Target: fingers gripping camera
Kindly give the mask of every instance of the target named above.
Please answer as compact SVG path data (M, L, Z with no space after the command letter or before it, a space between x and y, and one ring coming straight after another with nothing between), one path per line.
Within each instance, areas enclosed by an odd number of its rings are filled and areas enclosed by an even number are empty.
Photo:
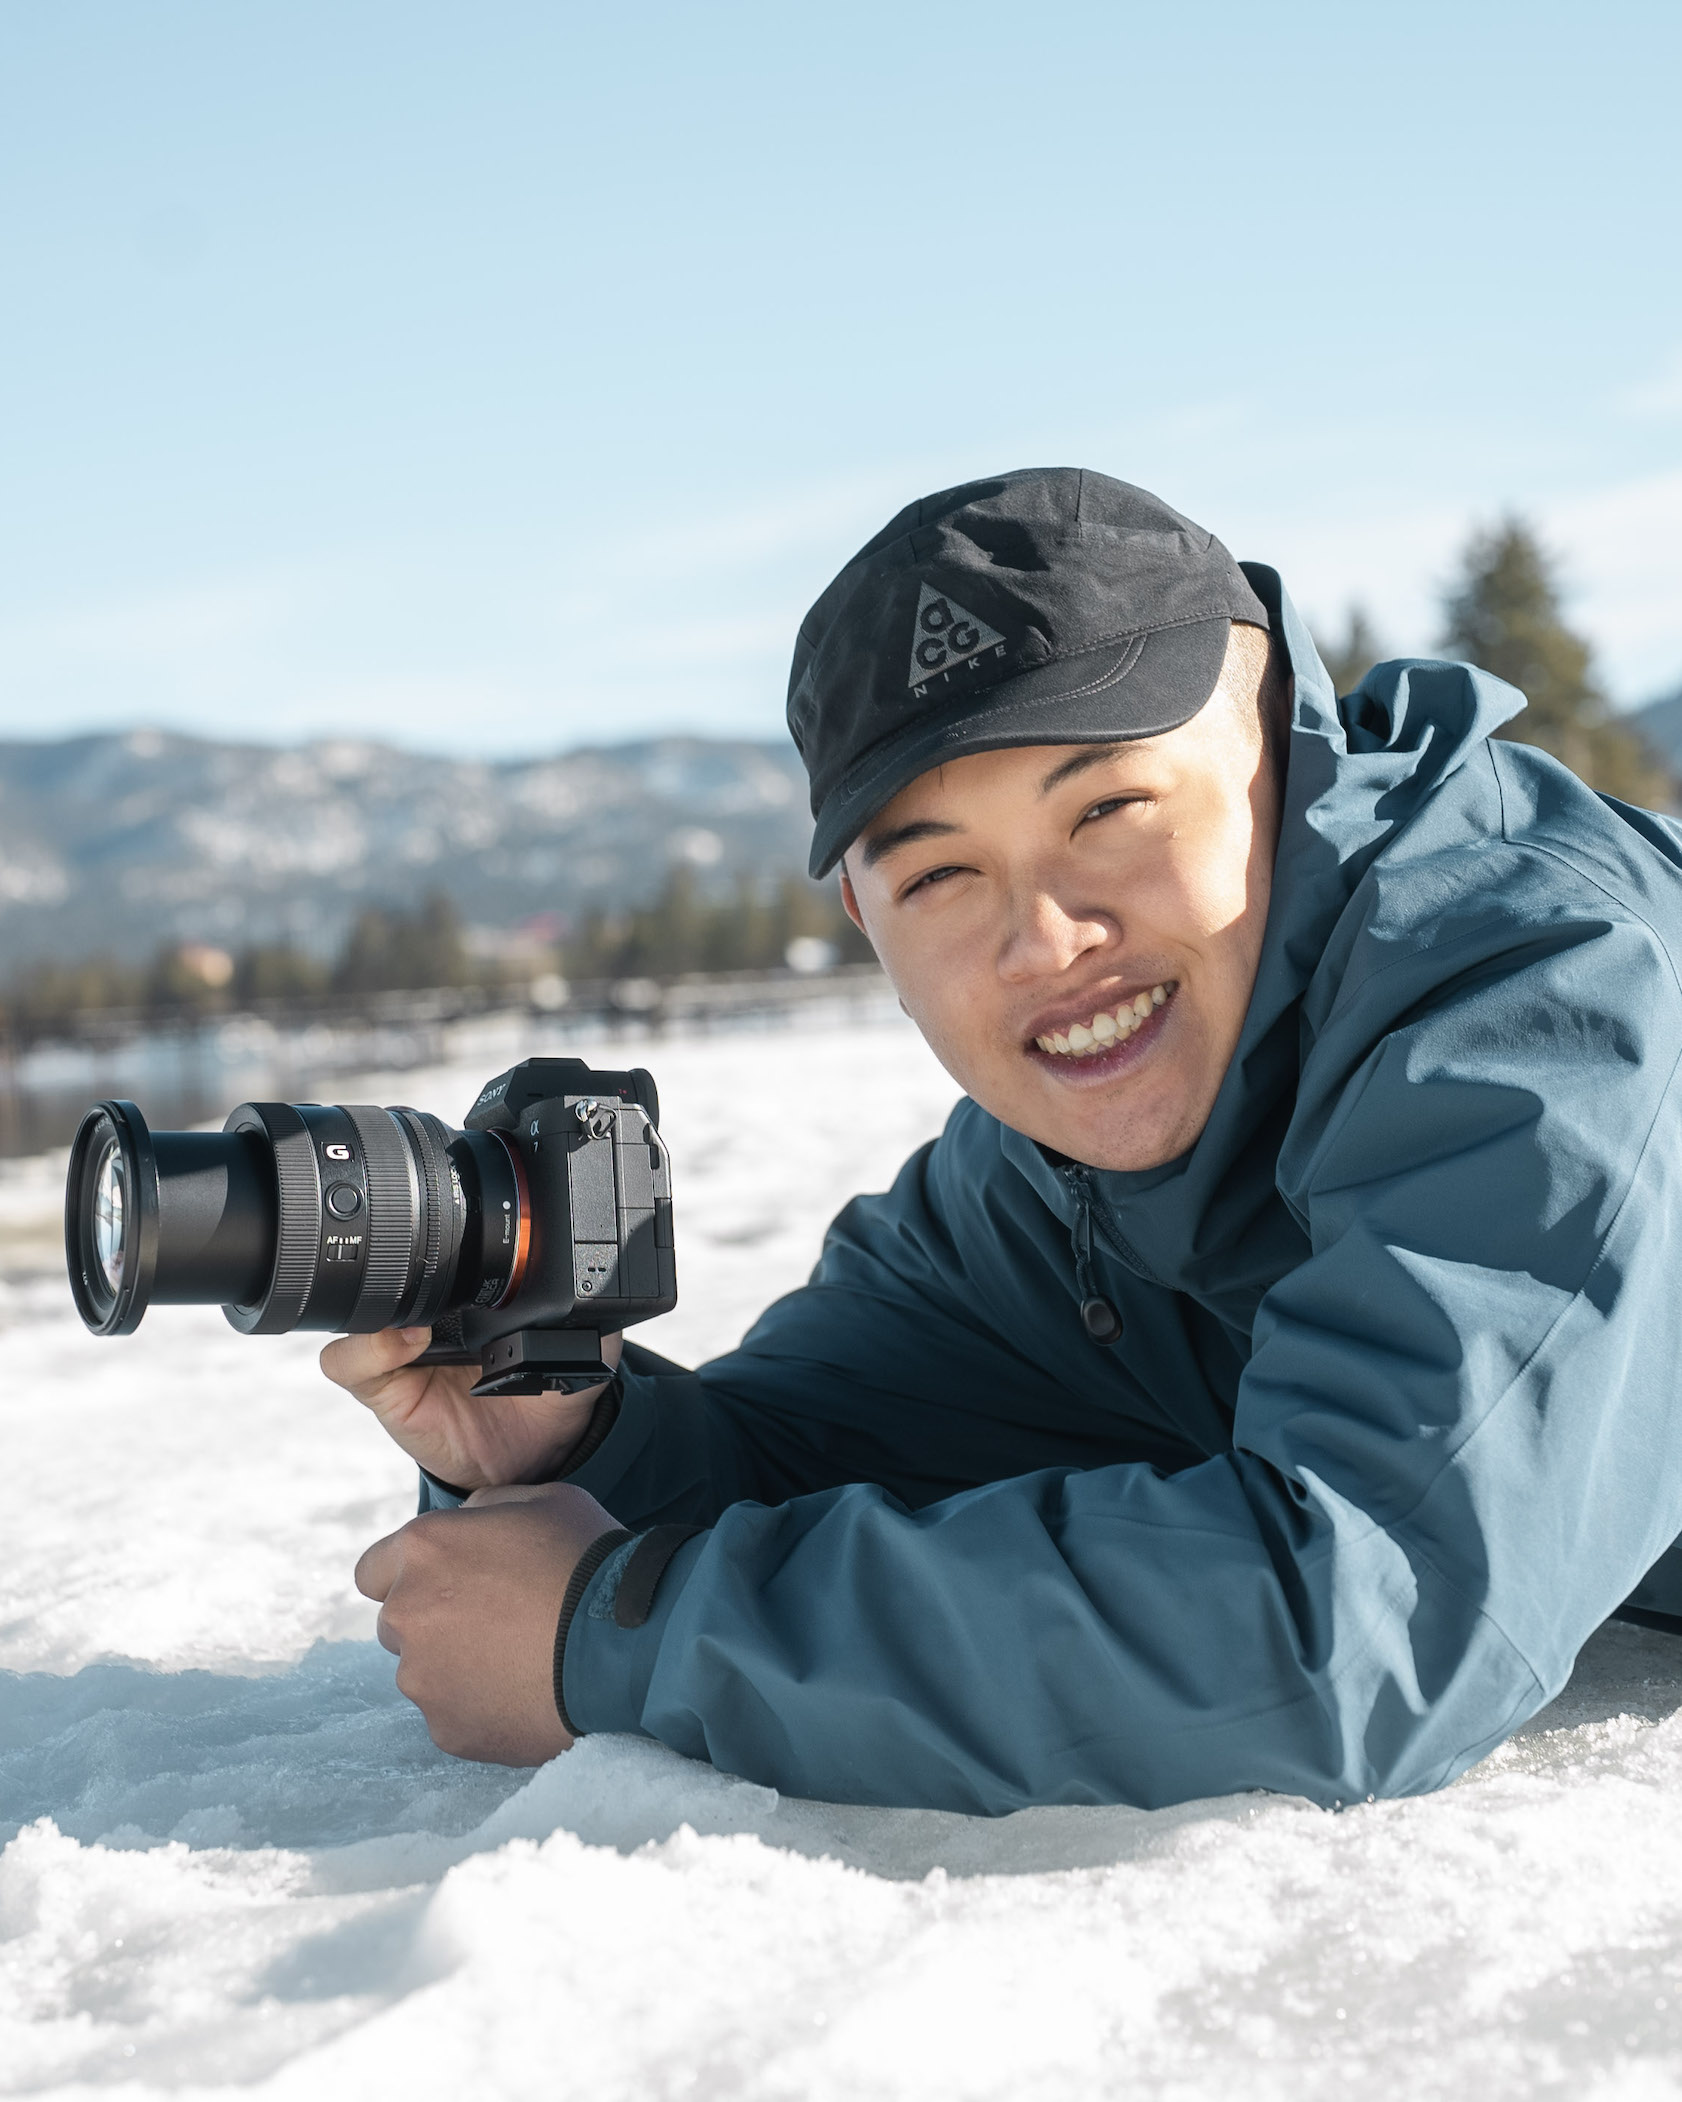
M220 1304L242 1332L268 1335L296 1329L366 1332L406 1323L433 1326L427 1361L480 1364L476 1395L584 1389L612 1377L601 1358L601 1337L669 1310L677 1302L669 1159L658 1131L658 1097L647 1071L596 1072L579 1059L528 1059L488 1084L458 1132L411 1108L253 1102L233 1111L222 1133L151 1132L134 1103L109 1101L87 1112L72 1148L66 1199L66 1251L72 1289L83 1321L97 1334L131 1334L150 1304Z

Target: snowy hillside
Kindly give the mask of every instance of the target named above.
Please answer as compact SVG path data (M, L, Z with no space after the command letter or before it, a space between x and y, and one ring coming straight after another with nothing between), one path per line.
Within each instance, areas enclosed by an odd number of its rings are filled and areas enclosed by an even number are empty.
M331 949L356 911L368 903L412 907L430 887L446 889L468 921L503 927L536 914L646 903L673 861L688 861L709 881L803 869L810 832L803 775L791 743L673 737L510 762L472 763L347 739L284 747L203 740L144 730L36 743L0 742L0 970L37 955L150 954L161 937L241 944L280 940Z
M128 1343L86 1338L42 1252L55 1227L56 1170L26 1164L0 1178L0 1448L8 1490L0 1577L0 2094L458 2098L665 2097L1212 2098L1650 2096L1682 2092L1682 1716L1682 1642L1622 1628L1598 1636L1562 1702L1496 1758L1441 1796L1326 1815L1291 1800L1252 1795L1165 1812L1043 1810L997 1822L791 1803L632 1739L594 1739L535 1775L458 1764L433 1751L349 1580L359 1549L413 1510L413 1476L369 1420L313 1371L318 1338L241 1339L212 1311L156 1309ZM656 1065L679 1184L683 1305L642 1334L674 1357L714 1351L810 1265L826 1217L856 1187L881 1187L910 1146L937 1129L955 1091L904 1026L666 1044ZM484 1074L405 1075L394 1095L458 1116ZM720 1124L746 1066L781 1114Z

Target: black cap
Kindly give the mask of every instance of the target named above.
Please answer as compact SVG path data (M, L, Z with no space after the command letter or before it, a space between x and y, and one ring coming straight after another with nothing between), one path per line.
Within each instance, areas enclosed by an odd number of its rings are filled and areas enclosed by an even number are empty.
M1269 627L1269 614L1221 542L1143 489L1092 472L1063 468L1023 470L969 483L912 503L850 561L811 609L797 638L788 696L788 724L808 770L815 825L810 872L819 878L900 789L937 764L971 752L1019 745L1097 742L1159 735L1194 716L1218 683L1233 620Z

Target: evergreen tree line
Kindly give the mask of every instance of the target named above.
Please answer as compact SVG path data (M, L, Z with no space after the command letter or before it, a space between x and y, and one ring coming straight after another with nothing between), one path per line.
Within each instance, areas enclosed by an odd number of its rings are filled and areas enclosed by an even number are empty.
M1443 596L1443 624L1435 646L1443 656L1471 663L1521 689L1528 707L1496 734L1535 744L1562 760L1592 788L1644 807L1669 808L1680 790L1663 760L1630 725L1615 718L1595 674L1590 646L1565 622L1557 573L1534 532L1520 519L1510 518L1472 537L1463 553L1459 578ZM1389 654L1362 607L1351 606L1343 636L1318 647L1339 695L1350 693L1371 666Z
M769 887L743 879L729 896L705 896L688 865L679 865L649 905L622 913L593 912L547 956L529 956L519 964L470 954L459 913L446 895L434 891L415 912L369 907L358 914L335 957L325 960L288 943L255 944L230 952L205 943L164 944L150 959L130 961L109 956L28 967L0 995L0 1030L25 1043L51 1035L90 1013L122 1011L162 1026L269 1005L361 998L386 992L478 988L490 993L520 989L535 973L553 971L575 984L699 971L768 970L785 965L792 944L803 939L826 943L837 961L870 960L870 946L846 918L835 891L793 876Z
M19 972L0 998L0 1020L15 1037L37 1038L81 1014L122 1009L163 1024L249 1008L271 1002L310 1001L404 989L463 986L475 982L458 912L446 896L433 892L413 913L370 907L358 914L336 956L324 959L289 943L250 944L231 952L204 941L161 945L151 957L133 960L103 955L71 963L43 962Z
M596 912L588 915L561 951L564 974L573 982L776 968L784 963L794 942L815 940L829 945L837 962L865 962L874 956L869 943L846 916L834 884L821 887L792 876L769 888L742 879L729 897L707 896L689 867L681 865L672 870L659 896L646 907L622 913Z

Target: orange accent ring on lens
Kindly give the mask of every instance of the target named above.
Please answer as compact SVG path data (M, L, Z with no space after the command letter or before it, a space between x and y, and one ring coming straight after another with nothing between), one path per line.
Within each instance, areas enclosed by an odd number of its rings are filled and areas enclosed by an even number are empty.
M513 1299L523 1284L530 1251L531 1225L531 1206L528 1181L522 1156L516 1141L499 1129L490 1134L501 1142L512 1166L516 1190L517 1221L514 1253L507 1288L493 1306L500 1310Z

